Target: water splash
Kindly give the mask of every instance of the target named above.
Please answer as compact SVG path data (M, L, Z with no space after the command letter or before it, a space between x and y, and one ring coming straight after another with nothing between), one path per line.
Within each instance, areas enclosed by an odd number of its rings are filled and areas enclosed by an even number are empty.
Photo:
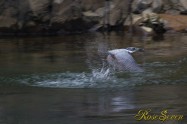
M79 73L75 73L69 72L53 74L35 75L28 77L22 78L21 82L28 85L42 87L51 87L68 88L89 88L98 87L102 86L99 84L103 83L102 84L113 81L115 77L111 75L112 73L109 68L104 68L104 67L100 69L94 69L90 72L86 73L86 72Z
M106 69L102 68L101 70L97 69L92 70L92 75L93 79L108 79L110 75L111 74L112 74L109 68Z
M136 86L144 85L173 84L186 84L187 79L186 76L186 72L183 68L183 72L177 73L181 70L182 66L184 69L186 66L185 62L181 63L178 62L174 63L154 62L152 63L145 63L144 67L146 71L142 73L130 73L126 72L120 73L122 72L117 72L111 68L104 66L101 68L96 69L92 69L88 72L65 72L59 73L37 74L20 75L10 76L1 76L0 79L0 86L6 85L7 86L17 85L22 84L29 86L43 87L62 88L110 88Z

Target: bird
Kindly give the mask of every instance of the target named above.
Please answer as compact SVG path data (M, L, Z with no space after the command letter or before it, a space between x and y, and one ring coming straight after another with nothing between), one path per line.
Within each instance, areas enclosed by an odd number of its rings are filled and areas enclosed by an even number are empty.
M112 66L114 69L115 70L121 71L138 72L143 72L144 70L138 65L134 59L131 54L135 52L142 52L145 50L141 48L131 47L126 47L128 48L119 49L109 50L108 52L107 61L111 67Z

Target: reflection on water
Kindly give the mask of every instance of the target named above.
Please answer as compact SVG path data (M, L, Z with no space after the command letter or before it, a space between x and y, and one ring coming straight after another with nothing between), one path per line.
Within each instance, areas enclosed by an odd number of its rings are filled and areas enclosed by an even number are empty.
M148 37L132 37L128 35L115 34L107 35L97 33L95 34L74 35L54 37L39 37L33 38L29 37L23 38L6 38L0 39L0 124L49 124L54 123L73 124L71 123L85 124L89 123L94 124L116 124L123 123L127 124L138 123L151 123L149 122L136 122L133 117L136 112L140 109L144 109L151 108L154 112L158 113L164 109L168 109L172 114L182 114L186 115L186 100L187 66L187 35L179 34L167 34L162 41L154 41ZM106 61L106 52L112 49L129 47L130 46L140 47L145 49L145 53L137 53L133 55L139 65L145 69L144 73L115 72L109 67ZM170 122L176 124L185 122ZM161 122L150 122L157 124Z
M3 124L50 124L54 123L73 124L73 123L80 124L98 124L117 124L122 123L129 124L133 123L150 124L160 124L164 122L145 121L138 122L134 119L134 115L141 109L151 109L153 113L159 114L163 110L167 109L169 113L174 114L180 114L187 115L186 108L187 101L185 100L187 96L184 92L185 92L187 87L183 86L163 85L162 87L158 86L150 86L131 88L115 89L67 89L29 88L1 88L0 93L1 97L0 102L0 122ZM187 121L184 120L179 122L175 121L167 121L163 124L185 124Z

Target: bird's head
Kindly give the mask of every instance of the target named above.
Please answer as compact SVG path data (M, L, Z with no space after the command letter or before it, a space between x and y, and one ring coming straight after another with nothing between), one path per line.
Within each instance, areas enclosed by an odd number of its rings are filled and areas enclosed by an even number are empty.
M128 50L126 51L130 53L139 52L144 52L144 49L140 48L133 47L129 47L125 49Z

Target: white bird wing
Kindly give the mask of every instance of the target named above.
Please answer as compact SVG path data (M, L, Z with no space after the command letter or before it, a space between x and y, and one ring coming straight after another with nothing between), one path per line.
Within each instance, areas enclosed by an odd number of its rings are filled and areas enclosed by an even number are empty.
M115 59L119 60L117 61L120 62L134 63L136 63L134 59L131 55L132 54L128 53L125 49L115 49L117 50L113 50L109 51L109 54L115 57Z
M117 64L118 68L118 69L123 70L135 71L140 70L140 68L136 63L134 59L130 53L129 53L124 49L115 49L117 50L113 50L109 51L109 54L115 57L112 58L116 59L118 66Z

